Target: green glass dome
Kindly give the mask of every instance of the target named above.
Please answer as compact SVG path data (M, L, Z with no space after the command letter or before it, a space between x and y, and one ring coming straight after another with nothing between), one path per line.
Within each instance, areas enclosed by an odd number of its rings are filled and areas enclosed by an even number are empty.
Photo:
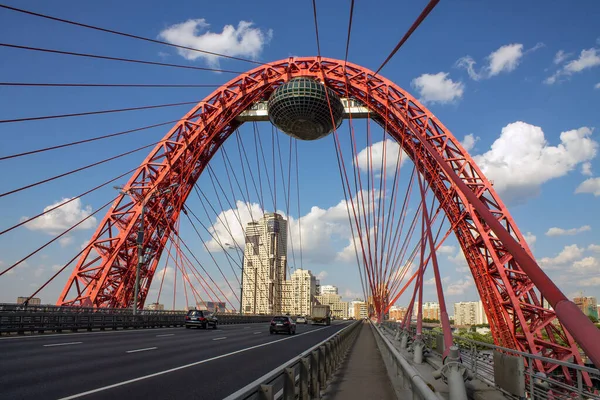
M303 140L316 140L324 137L339 127L343 119L344 107L337 94L313 78L305 77L300 77L292 79L275 90L268 100L268 112L270 121L282 131L291 136ZM327 99L328 95L331 106L331 113ZM332 114L335 125L332 122Z

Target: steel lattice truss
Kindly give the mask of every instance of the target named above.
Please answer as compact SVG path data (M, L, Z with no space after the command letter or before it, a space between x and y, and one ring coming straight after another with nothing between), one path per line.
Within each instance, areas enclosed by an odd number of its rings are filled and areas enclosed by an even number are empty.
M544 308L533 283L513 257L505 244L499 240L452 179L451 174L457 175L531 256L530 251L522 235L491 185L459 142L432 114L409 94L391 82L360 66L332 59L309 57L284 60L264 65L239 76L221 87L197 105L176 124L145 160L123 189L130 193L121 195L104 218L81 256L58 301L58 305L71 305L122 308L132 306L137 258L136 247L136 234L141 222L142 204L146 204L145 222L144 261L140 274L141 283L139 307L143 305L162 252L195 182L219 147L240 124L235 117L254 103L267 99L274 89L294 77L310 76L319 78L339 95L360 101L376 114L372 118L386 128L388 132L402 147L428 181L450 222L465 255L485 309L496 344L560 360L582 361L578 349L569 333L561 328L553 311ZM554 367L540 363L535 366L540 371L549 372ZM161 189L175 187L167 194L160 194Z

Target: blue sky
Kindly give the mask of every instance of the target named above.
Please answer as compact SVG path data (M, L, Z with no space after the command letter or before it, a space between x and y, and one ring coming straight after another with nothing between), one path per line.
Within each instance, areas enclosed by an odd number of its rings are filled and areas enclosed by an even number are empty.
M505 200L522 233L528 233L537 259L568 296L581 290L590 295L600 295L600 240L597 209L600 190L598 143L600 84L600 38L596 28L600 5L591 0L578 2L576 7L556 2L481 2L468 0L441 2L381 73L419 98L459 140L463 140ZM310 1L288 13L270 3L263 5L241 1L199 7L196 2L180 2L177 7L167 7L164 2L6 2L12 6L154 38L170 29L169 40L182 40L265 62L317 53ZM349 241L337 208L343 197L331 137L315 143L300 143L301 214L307 226L326 234L330 240L307 243L304 267L322 275L322 284L336 284L349 300L361 292L356 266L337 257ZM152 83L223 84L235 75L102 61L0 48L2 82ZM0 88L0 119L5 119L202 100L212 89L80 88ZM200 66L215 66L214 59L187 59L172 48L74 27L0 9L0 35L5 43ZM146 111L0 125L0 156L177 119L191 107L184 106ZM169 129L165 126L95 143L0 162L5 172L0 183L1 193L159 140ZM369 1L356 3L349 60L376 70L427 2ZM149 151L144 150L122 159L0 199L0 226L4 229L62 199L74 196L138 165ZM15 301L17 295L28 295L52 274L53 267L69 260L93 232L92 225L71 235L70 243L51 245L10 274L0 277L0 302ZM349 2L319 2L318 9L321 52L324 57L344 59ZM460 260L455 240L451 239L440 258L449 302L477 299L477 293ZM6 268L52 237L52 228L21 228L0 237L0 262ZM227 24L239 30L241 21L254 23L239 33L250 40L243 45L219 35L192 38L179 24L199 19L197 37L209 31L220 35ZM110 186L83 198L81 209L70 210L77 215L84 215L88 206L93 212L117 194ZM41 294L43 302L54 302L67 276L65 272ZM189 225L181 233L204 260L210 260ZM243 72L253 67L249 63L220 59L218 67ZM252 126L244 126L239 132L252 149ZM190 198L189 205L199 216L205 215L198 201ZM231 156L238 156L234 139L225 146ZM364 122L355 126L365 148ZM270 125L259 125L270 146ZM206 269L217 279L218 270L207 261ZM219 158L214 166L220 177L225 175ZM287 149L288 137L280 136L282 149ZM436 298L428 285L428 301ZM199 183L210 184L204 175Z

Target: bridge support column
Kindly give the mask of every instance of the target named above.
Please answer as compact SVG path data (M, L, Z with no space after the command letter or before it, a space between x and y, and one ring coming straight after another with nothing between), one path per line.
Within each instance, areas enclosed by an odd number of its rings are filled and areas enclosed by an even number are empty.
M401 347L402 349L406 349L408 344L409 335L407 331L405 330L404 330L401 335Z
M449 400L462 400L468 398L466 389L465 382L472 379L472 376L460 360L460 352L458 346L452 345L449 350L449 354L444 361L443 367L439 370L433 373L434 378L443 380L449 386Z
M413 351L413 361L417 364L422 364L423 362L423 356L425 345L421 335L418 335L415 339L411 346Z

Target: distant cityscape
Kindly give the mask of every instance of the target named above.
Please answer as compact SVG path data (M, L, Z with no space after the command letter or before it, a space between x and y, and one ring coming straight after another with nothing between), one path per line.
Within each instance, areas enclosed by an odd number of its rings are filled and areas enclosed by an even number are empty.
M333 318L367 318L373 309L372 298L365 300L358 298L351 301L343 301L335 285L322 285L309 269L297 269L287 278L288 265L287 258L288 225L287 220L277 213L266 213L261 219L248 223L245 232L245 240L241 287L241 310L243 314L265 315L286 314L298 316L310 316L314 305L329 305ZM454 302L453 309L454 314L449 318L455 326L487 325L488 321L482 301ZM596 297L583 295L573 298L573 302L594 322L598 321L599 310ZM422 319L429 321L440 322L440 306L438 302L424 302L422 306ZM233 307L227 308L225 302L203 302L187 306L186 309L205 309L224 313L233 311ZM401 306L392 306L386 318L397 321L405 320L409 308ZM26 302L32 306L41 304L41 298L18 297L17 303L22 304ZM150 303L145 308L149 310L165 310L164 304ZM419 304L415 302L411 316L412 321L417 318ZM549 303L544 300L543 307L551 309Z

